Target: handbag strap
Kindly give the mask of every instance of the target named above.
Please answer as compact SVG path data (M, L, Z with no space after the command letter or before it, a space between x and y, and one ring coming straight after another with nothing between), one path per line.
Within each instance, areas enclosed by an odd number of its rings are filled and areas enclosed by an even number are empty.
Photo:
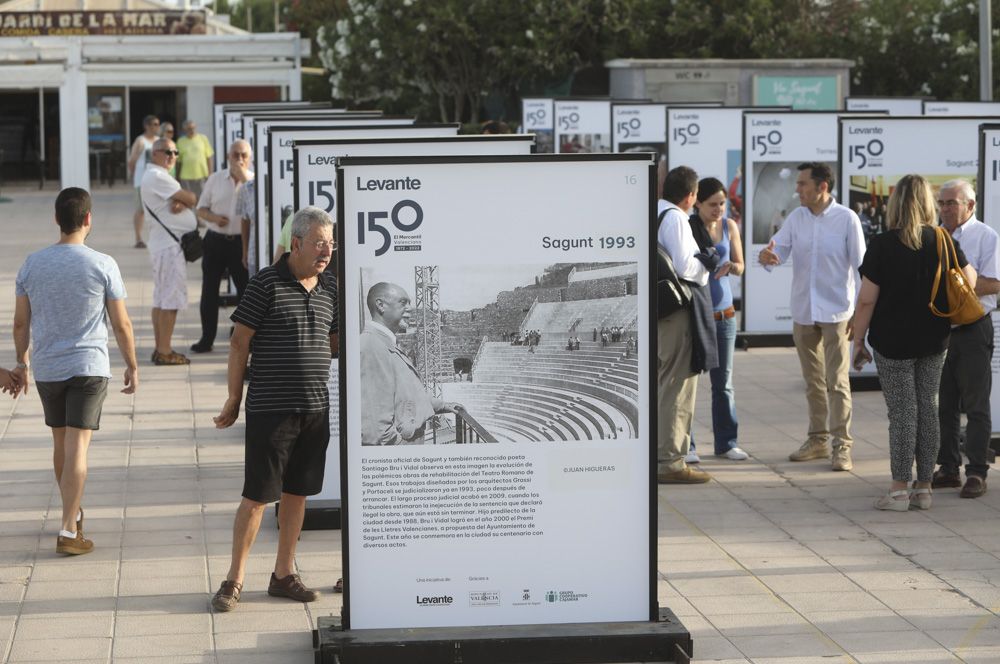
M180 246L181 243L180 239L159 219L159 218L144 201L144 206L149 213Z
M958 310L960 304L956 303L952 312L943 312L936 307L935 303L939 290L942 271L949 271L958 265L957 252L950 236L945 230L939 227L935 227L937 246L937 251L939 259L932 288L930 301L928 305L934 315L941 317L949 317ZM948 265L943 268L943 264Z

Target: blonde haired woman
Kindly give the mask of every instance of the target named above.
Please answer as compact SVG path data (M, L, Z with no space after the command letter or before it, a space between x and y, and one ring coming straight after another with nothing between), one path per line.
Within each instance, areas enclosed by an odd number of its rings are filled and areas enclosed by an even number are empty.
M872 348L888 412L890 461L892 480L890 491L876 501L875 508L884 510L905 511L911 507L928 510L931 505L931 482L940 440L938 416L938 391L950 333L950 320L932 315L928 305L933 282L939 263L935 228L938 216L930 183L920 175L905 175L896 185L889 199L886 219L888 230L872 239L860 268L863 279L855 312L853 366L857 369L873 359L865 347L866 336ZM959 263L971 284L975 285L976 275L956 242ZM917 468L917 481L910 487L914 460Z

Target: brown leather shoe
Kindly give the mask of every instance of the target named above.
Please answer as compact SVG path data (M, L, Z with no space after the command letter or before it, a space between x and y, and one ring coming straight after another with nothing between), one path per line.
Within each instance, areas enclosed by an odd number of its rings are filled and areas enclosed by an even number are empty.
M70 538L59 535L57 539L56 553L68 555L80 555L90 553L94 547L93 541L84 538L82 532L78 530L75 538Z
M934 472L932 479L932 488L956 488L962 486L960 475L957 471L953 473L946 470L942 467Z
M272 571L268 591L269 595L277 597L284 597L303 602L312 602L319 598L320 593L304 586L298 574L291 574L279 580Z
M228 612L235 609L240 600L242 584L238 582L229 580L224 580L221 585L220 588L214 596L212 600L212 605L215 610L221 612Z
M683 469L676 471L670 471L658 473L657 478L658 483L665 484L691 484L704 483L710 481L711 477L708 473L686 465Z
M960 493L960 498L977 498L983 496L987 491L986 479L975 475L967 475L966 482Z

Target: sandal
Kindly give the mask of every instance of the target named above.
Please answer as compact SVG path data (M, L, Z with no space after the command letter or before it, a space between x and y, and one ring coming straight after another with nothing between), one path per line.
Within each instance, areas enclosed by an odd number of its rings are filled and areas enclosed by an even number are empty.
M338 579L333 588L334 593L343 593L343 578L338 578Z
M137 240L134 246L135 249L146 249L147 245L141 240Z
M908 510L910 505L910 492L905 489L902 490L892 491L876 500L874 504L875 508L881 510L898 511L903 512ZM905 496L905 499L897 499L901 496Z
M185 365L190 364L190 360L185 356L175 352L171 352L167 354L158 353L154 360L154 364L159 366L170 365Z
M913 488L910 492L910 509L914 508L923 510L927 510L931 508L932 500L932 488L916 488L915 483Z

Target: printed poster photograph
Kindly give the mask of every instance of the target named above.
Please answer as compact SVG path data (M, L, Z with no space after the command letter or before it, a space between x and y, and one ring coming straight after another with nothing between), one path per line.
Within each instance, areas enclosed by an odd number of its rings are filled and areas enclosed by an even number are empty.
M796 182L799 172L796 167L802 162L783 162L754 162L753 199L752 243L756 245L766 245L782 226L789 213L801 205L796 189ZM835 173L837 163L826 163ZM833 195L837 198L836 187Z
M652 411L648 228L653 220L653 161L649 155L608 155L343 158L338 164L343 302L341 455L345 514L345 608L351 629L592 622L648 619L656 580L650 549L655 492L651 469ZM593 521L604 524L605 545L588 546ZM586 190L588 197L552 196L568 189Z
M396 275L369 268L361 269L359 300L364 326L360 335L362 446L441 444L460 442L543 442L632 440L638 433L638 328L637 263L558 263L549 265L420 267ZM414 308L416 282L429 276L436 271L441 305L440 318L426 322ZM471 429L472 441L463 432L463 425ZM397 385L393 396L389 384Z
M896 184L905 174L876 176L854 175L850 176L849 191L849 206L858 214L867 244L876 235L886 230L886 212L888 200ZM942 184L953 179L966 179L975 189L977 178L976 174L965 174L961 175L949 174L939 175L923 175L931 185L935 200Z

